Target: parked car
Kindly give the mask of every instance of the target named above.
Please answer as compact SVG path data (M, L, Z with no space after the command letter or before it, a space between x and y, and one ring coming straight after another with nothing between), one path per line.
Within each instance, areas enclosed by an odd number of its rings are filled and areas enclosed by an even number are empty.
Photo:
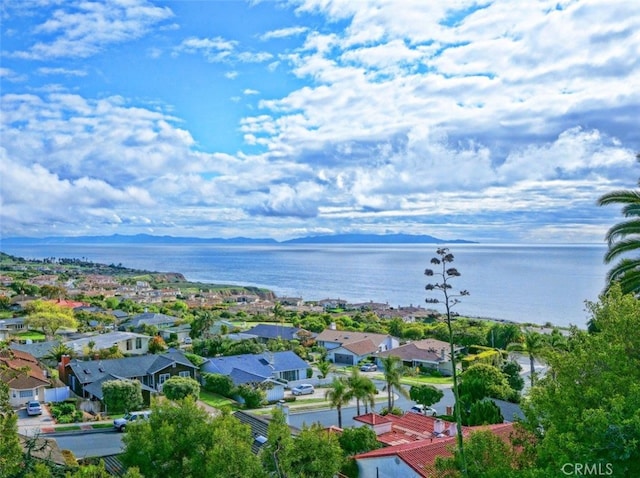
M291 391L293 395L300 395L313 394L315 390L313 385L309 384L300 384L292 389Z
M148 420L151 412L147 410L148 411L138 411L130 412L126 414L121 418L115 419L113 423L116 430L121 432L125 430L128 425L134 423L138 423L144 420Z
M437 411L433 408L429 407L422 406L424 405L417 404L412 407L409 411L409 412L413 413L417 413L426 415L435 416L437 415Z
M365 364L360 367L360 371L365 372L377 371L377 365L372 363L367 363L369 364Z
M26 407L26 411L29 416L41 415L42 413L42 409L40 403L37 401L28 401Z

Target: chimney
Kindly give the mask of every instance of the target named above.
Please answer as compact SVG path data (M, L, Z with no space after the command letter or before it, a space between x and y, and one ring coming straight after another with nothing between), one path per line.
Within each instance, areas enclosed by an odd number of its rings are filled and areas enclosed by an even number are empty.
M71 360L69 355L62 355L61 357L61 361L59 362L58 367L59 379L65 383L66 384L67 379L67 375L66 366L70 363L70 359Z
M444 361L445 359L446 354L445 352L445 348L442 348L441 351L441 360Z
M438 435L439 434L443 433L445 428L444 423L441 419L436 419L434 423L434 434Z
M449 436L455 436L457 433L457 424L455 423L451 423L448 429Z

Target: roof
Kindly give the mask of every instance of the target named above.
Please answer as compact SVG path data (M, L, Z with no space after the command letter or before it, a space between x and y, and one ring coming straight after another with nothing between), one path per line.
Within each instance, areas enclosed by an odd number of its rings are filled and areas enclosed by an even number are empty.
M252 434L254 438L252 445L252 452L256 455L266 443L266 439L268 435L268 427L271 420L271 416L258 416L245 411L236 411L233 415L241 422L251 427ZM289 426L292 435L298 435L300 431L297 427Z
M43 371L39 366L36 358L29 353L18 350L0 350L0 362L4 364L8 369L0 371L0 379L9 385L9 387L16 390L23 390L46 386L50 384ZM27 373L20 371L23 367L28 369Z
M358 356L361 356L373 353L378 351L378 347L371 339L367 338L356 342L350 342L342 346L345 349L349 351Z
M48 355L52 348L60 344L60 341L56 340L51 340L53 341L35 342L28 344L11 343L9 347L13 350L17 350L29 353L36 358L40 359Z
M292 351L283 351L281 352L267 352L259 354L247 354L213 358L209 358L201 367L202 372L230 375L234 369L243 371L255 376L267 378L273 376L274 372L280 372L294 370L305 369L309 367L307 363Z
M83 361L79 360L72 360L68 365L73 371L80 382L84 384L92 383L100 380L106 376L114 376L124 378L128 378L139 377L155 373L173 364L174 362L190 368L197 369L182 353L173 350L169 350L163 354L138 356L115 359Z
M139 338L149 340L151 340L151 337L147 335L138 334L130 332L118 331L111 332L102 334L98 334L66 342L67 345L75 350L81 350L91 342L95 343L94 349L96 350L109 348L115 344L131 339Z
M450 353L450 347L447 342L431 339L427 339L418 341L411 342L396 348L382 352L378 355L381 357L391 356L390 355L399 357L404 361L411 361L415 360L419 361L438 362L449 361Z
M316 336L316 341L331 342L344 345L347 344L357 342L368 339L372 341L377 347L388 338L391 337L388 335L365 332L345 331L341 331L329 329L326 329Z
M145 312L132 317L121 325L127 326L140 327L143 325L157 325L174 324L175 322L180 320L179 318L159 313L153 313Z
M259 324L245 331L245 333L250 334L267 339L274 339L280 337L285 340L293 340L298 338L297 334L303 329L295 327L285 326L273 324Z
M427 438L409 443L386 447L354 456L356 460L385 457L391 457L395 456L403 461L421 476L426 477L438 477L435 468L435 461L438 456L443 457L452 456L452 449L456 443L456 436L442 438ZM513 423L503 423L495 425L472 427L467 427L465 435L481 430L490 430L504 440L508 440L513 430Z

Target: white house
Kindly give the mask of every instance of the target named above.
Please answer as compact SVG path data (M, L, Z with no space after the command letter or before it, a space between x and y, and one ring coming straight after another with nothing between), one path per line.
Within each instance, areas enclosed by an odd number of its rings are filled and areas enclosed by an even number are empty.
M357 364L360 360L378 353L393 349L399 346L399 340L389 335L364 332L342 331L331 329L327 329L320 333L316 338L316 343L324 347L328 350L327 359L337 364L348 365Z

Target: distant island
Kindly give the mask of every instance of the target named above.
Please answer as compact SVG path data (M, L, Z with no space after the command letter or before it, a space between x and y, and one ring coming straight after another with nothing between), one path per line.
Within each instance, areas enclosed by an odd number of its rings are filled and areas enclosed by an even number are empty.
M343 234L310 236L281 241L268 238L247 238L243 237L227 238L200 238L194 237L158 236L146 234L128 235L115 234L106 236L53 236L40 238L24 237L2 238L0 243L9 245L76 244L399 244L473 244L477 242L459 239L442 239L427 235L393 234L382 235L374 234Z

